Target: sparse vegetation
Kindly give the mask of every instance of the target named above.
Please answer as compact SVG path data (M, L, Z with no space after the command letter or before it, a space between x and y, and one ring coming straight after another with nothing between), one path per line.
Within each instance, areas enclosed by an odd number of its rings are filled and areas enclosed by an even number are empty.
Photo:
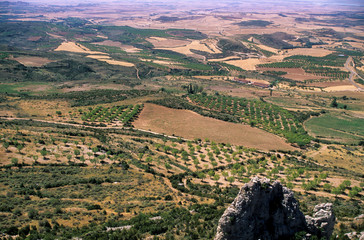
M296 12L293 6L289 13L268 14L259 11L239 13L243 2L221 6L222 11L195 3L196 11L180 4L176 8L171 1L167 10L161 5L134 3L124 11L123 4L104 3L102 12L95 3L66 6L14 2L0 2L0 95L0 239L214 239L218 219L243 185L256 176L277 180L294 191L304 214L311 214L315 204L332 201L337 219L334 235L343 240L346 232L363 232L363 223L354 219L364 211L364 165L363 94L347 80L350 66L362 76L364 51L360 20L363 14L353 11L329 12L312 14L309 10ZM230 65L235 61L247 64L251 60L255 60L251 67ZM70 47L65 51L54 51L63 43ZM158 130L142 126L168 126ZM364 84L360 78L354 78L355 83ZM80 13L78 17L70 16L76 12Z

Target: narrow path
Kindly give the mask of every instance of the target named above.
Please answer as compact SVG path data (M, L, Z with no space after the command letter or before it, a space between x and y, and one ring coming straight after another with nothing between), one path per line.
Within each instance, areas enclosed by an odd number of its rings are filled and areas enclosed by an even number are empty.
M135 65L134 67L136 70L136 75L139 80L141 80L139 76L139 70Z
M357 91L364 91L364 89L363 89L354 81L354 77L358 76L358 77L362 79L356 72L354 67L351 67L351 63L353 63L353 61L352 57L348 57L348 58L344 66L345 66L346 69L350 71L349 82L353 85L359 90Z

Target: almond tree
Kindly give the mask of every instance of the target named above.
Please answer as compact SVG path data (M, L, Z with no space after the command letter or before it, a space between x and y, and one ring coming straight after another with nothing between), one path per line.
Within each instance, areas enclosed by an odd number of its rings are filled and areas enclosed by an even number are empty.
M8 148L10 145L8 142L4 141L3 143L3 147L7 150L5 151L8 152Z

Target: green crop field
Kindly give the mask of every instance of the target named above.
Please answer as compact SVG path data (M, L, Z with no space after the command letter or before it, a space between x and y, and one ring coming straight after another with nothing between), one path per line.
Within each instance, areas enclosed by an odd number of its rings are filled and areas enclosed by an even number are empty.
M312 134L318 137L322 137L336 142L347 143L354 143L364 139L364 120L359 118L354 118L343 115L327 114L322 116L308 120L305 124L308 131Z

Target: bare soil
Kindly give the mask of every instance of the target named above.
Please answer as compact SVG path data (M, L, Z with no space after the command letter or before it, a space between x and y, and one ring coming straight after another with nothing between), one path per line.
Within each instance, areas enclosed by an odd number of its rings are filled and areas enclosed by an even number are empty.
M47 58L38 57L34 57L22 56L23 57L18 57L13 59L26 66L35 67L40 67L45 65L51 62L55 62L54 61Z
M253 128L247 125L231 123L218 120L212 118L204 117L192 111L172 109L152 104L146 104L138 119L132 124L137 128L154 131L155 132L179 136L189 139L200 138L207 138L214 141L228 143L265 150L276 149L295 149L283 140L284 139L259 129Z

